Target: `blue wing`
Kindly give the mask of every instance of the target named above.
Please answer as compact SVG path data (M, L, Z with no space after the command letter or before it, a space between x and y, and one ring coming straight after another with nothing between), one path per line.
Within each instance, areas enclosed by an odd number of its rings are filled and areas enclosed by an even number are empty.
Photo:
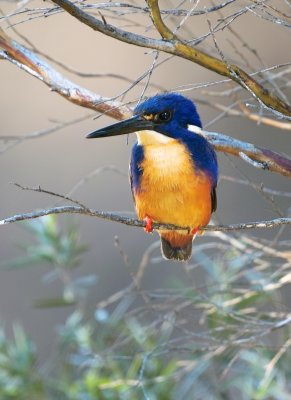
M217 201L216 190L218 179L219 170L218 169L217 157L212 145L203 137L199 135L188 132L190 133L186 135L181 139L186 146L193 161L194 167L200 169L208 174L212 182L211 200L212 204L212 212L216 211L217 205Z
M142 162L144 158L144 151L143 146L139 145L137 142L133 145L130 163L130 179L131 189L134 197L134 191L138 191L140 186L141 177L143 172L141 165Z

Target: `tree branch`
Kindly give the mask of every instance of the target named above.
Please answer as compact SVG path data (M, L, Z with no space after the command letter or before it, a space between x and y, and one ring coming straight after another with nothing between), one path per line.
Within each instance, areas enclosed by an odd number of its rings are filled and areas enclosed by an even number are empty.
M39 210L28 213L19 214L0 220L0 225L5 225L16 222L39 218L45 216L52 214L79 214L86 215L120 223L130 226L139 227L145 227L146 223L143 221L132 218L121 216L115 213L99 211L79 206L62 206ZM273 228L284 225L291 225L291 218L277 218L277 219L255 222L240 223L228 225L209 225L205 227L201 227L199 231L228 231L241 230L256 229ZM153 229L158 231L161 230L180 230L189 231L190 227L180 227L172 224L156 223L153 223Z
M124 3L118 2L109 2L111 3L91 4L84 4L84 8L110 10L116 8L118 9L118 15L138 13L149 13L149 7L143 7L131 4ZM208 14L215 12L229 5L237 0L226 0L220 4L198 10L192 10L189 14L189 10L177 8L167 9L161 10L161 14L175 16L175 17L188 16L192 17L193 16ZM125 9L125 11L121 11L121 9Z
M198 64L223 76L228 77L246 89L263 105L281 115L291 117L291 106L272 93L261 85L235 64L229 64L193 47L177 38L166 26L163 22L161 18L157 0L149 0L148 2L151 12L151 16L157 29L165 40L158 40L128 32L107 23L102 22L84 11L68 0L51 0L56 4L80 21L97 31L120 41L142 47L154 49L178 56Z
M236 116L246 118L252 121L254 121L258 124L263 124L271 126L275 128L284 130L291 131L291 122L281 121L253 113L248 110L246 106L239 102L239 108L242 110L231 108L222 104L218 103L211 102L207 100L203 99L199 99L195 98L196 103L205 105L217 110L221 111L223 115L232 116Z
M68 100L77 105L95 110L108 115L116 119L121 119L129 117L131 113L130 109L120 103L101 96L81 87L80 86L65 78L42 59L32 51L13 40L0 28L0 49L4 50L0 53L0 57L6 59L33 76L44 82L51 90L56 92L64 97Z
M100 112L119 120L127 118L132 115L132 110L128 107L124 106L121 102L111 100L101 96L81 87L73 82L64 77L41 58L31 51L10 38L0 29L0 47L5 51L0 52L0 56L9 61L46 84L52 90L58 93L68 100L80 106L86 107L94 110ZM195 127L194 132L201 134L212 143L216 150L231 154L240 157L240 153L244 153L248 158L254 162L252 166L258 166L262 163L267 170L291 177L291 158L262 147L256 146L253 144L241 141L216 132L208 132Z
M242 159L249 163L252 161L251 165L258 168L262 168L262 164L265 169L291 178L291 158L284 156L279 153L273 151L250 143L241 141L220 133L206 131L196 127L191 127L191 130L204 136L211 143L212 143L216 150L231 154L241 158L241 153L247 156Z
M146 0L150 10L151 20L152 18L153 23L157 30L160 34L162 38L168 40L172 40L177 39L176 35L165 25L161 17L161 16L157 0Z

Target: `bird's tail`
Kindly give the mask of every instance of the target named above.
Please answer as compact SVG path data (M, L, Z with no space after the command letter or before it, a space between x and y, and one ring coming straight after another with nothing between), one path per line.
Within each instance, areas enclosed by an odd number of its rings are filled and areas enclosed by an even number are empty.
M185 234L179 233L175 231L170 231L161 233L161 249L162 253L165 258L170 260L185 261L189 260L192 254L192 247L193 235L189 234Z

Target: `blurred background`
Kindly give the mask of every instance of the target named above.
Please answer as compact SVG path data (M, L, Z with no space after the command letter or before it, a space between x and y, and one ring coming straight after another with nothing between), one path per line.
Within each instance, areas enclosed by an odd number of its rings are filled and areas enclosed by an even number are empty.
M0 134L1 146L0 150L1 218L66 203L62 200L45 194L22 190L13 184L46 189L64 195L74 190L71 196L91 208L107 211L118 211L124 215L134 211L127 174L131 147L135 137L130 136L127 143L124 137L92 141L85 140L86 133L113 122L110 118L73 104L52 91L41 82L11 63L0 60ZM198 101L203 100L232 108L234 104L245 104L251 112L276 118L261 107L247 92L221 77L199 66L176 57L160 54L148 85L146 78L123 95L129 87L129 81L111 76L115 73L133 82L152 66L156 52L128 45L98 33L63 12L52 12L43 17L45 11L54 7L53 3L32 1L18 2L1 0L0 5L0 26L11 37L29 48L25 38L42 53L78 72L101 75L88 78L72 72L50 60L46 60L59 72L77 84L106 97L117 97L119 101L135 103L141 95L149 96L163 90L180 92L196 101L205 129L218 132L280 152L291 155L290 134L287 130L278 129L240 117L229 116ZM165 15L165 21L173 29L183 22L178 34L186 40L209 36L198 45L210 54L220 57L209 32L208 19L214 28L224 17L229 27L215 33L217 44L226 59L239 65L249 72L257 72L256 78L281 96L287 96L290 89L287 67L259 74L264 69L290 62L290 27L276 22L270 15L283 19L283 11L290 14L290 9L284 2L272 2L281 9L281 14L264 7L251 8L253 2L235 1L216 12L189 17ZM56 327L63 323L72 311L72 307L37 308L35 302L47 298L62 297L64 284L59 279L50 283L45 279L51 268L44 263L24 268L6 268L12 261L26 256L25 244L31 245L36 240L21 222L1 227L0 317L10 334L13 322L18 321L37 345L39 360L47 359L56 346L55 339ZM131 273L114 241L116 236L134 272L147 248L158 239L157 234L147 235L140 229L84 216L58 216L58 224L65 229L73 223L79 228L80 242L89 246L89 250L83 254L80 267L71 273L74 278L95 274L97 281L89 290L88 307L94 309L96 304L132 283ZM290 196L265 197L251 186L221 179L218 188L218 209L212 221L225 224L271 219L289 214ZM232 177L284 192L291 192L290 180L280 175L255 169L239 159L219 153L220 175ZM167 287L176 281L187 281L186 269L181 264L161 260L158 247L145 271L142 286L143 290L155 290ZM147 13L115 8L119 13L112 13L113 8L100 10L107 21L130 31L158 38ZM206 269L201 266L201 246L216 240L210 234L197 238L193 247L193 263L199 265L191 272L193 280L197 285L205 280ZM196 3L185 1L178 6L175 2L165 1L160 3L161 9L201 10L212 7L212 2L202 1ZM49 134L30 139L25 136L84 116L84 120ZM279 229L251 231L247 234L255 241L275 239ZM291 239L287 228L280 233L280 240ZM290 300L286 291L281 300L286 306ZM146 7L143 1L131 1L131 5ZM115 166L104 170L91 176L93 172L104 166ZM276 79L271 75L285 70L285 75ZM230 235L240 242L241 232ZM89 11L100 19L97 8Z

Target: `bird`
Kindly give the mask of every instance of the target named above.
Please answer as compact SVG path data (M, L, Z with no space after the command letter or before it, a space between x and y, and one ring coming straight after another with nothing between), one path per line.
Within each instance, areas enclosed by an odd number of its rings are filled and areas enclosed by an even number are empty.
M216 154L211 144L201 135L202 125L195 103L190 99L178 93L168 92L150 97L137 105L133 112L133 116L127 119L89 133L86 138L98 138L121 135L136 132L137 141L132 148L130 164L130 180L132 193L136 211L138 218L145 221L145 231L149 233L153 231L153 223L172 224L178 227L188 227L188 230L158 230L161 241L161 252L165 259L176 261L186 261L190 259L192 254L192 243L197 233L204 233L198 230L209 223L212 213L217 209L217 199L216 192L218 177L218 166Z

